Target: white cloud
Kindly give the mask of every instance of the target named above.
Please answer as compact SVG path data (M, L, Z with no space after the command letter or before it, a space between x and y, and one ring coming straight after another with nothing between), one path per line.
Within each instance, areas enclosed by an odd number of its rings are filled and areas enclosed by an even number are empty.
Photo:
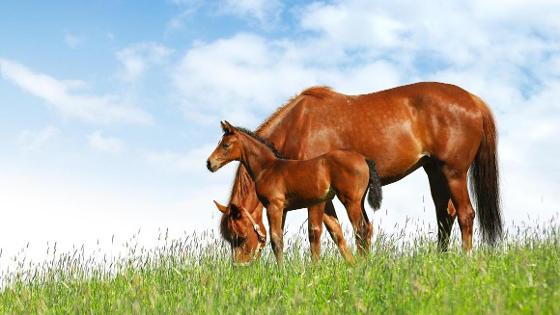
M99 129L88 136L88 141L90 146L95 149L99 151L111 153L117 153L121 152L123 148L123 144L121 140L115 137L104 136Z
M379 5L365 2L352 5L346 2L342 2L335 5L329 5L321 3L316 3L309 6L301 13L301 25L304 30L316 31L326 36L330 40L344 47L350 48L355 47L363 47L380 48L393 47L402 43L401 36L406 28L404 23L390 16L386 15L380 10L375 8Z
M228 13L242 17L245 17L257 20L262 26L271 25L277 21L282 12L282 5L281 1L275 0L225 0L222 4L222 10L226 13Z
M25 130L21 132L18 138L18 142L23 149L27 151L33 151L40 150L49 142L55 138L60 134L60 130L53 126L49 125L39 130Z
M280 21L284 8L284 4L279 0L229 0L221 1L183 0L172 0L171 2L181 7L183 11L171 19L167 24L167 30L173 30L183 27L186 19L196 13L205 10L209 11L211 15L214 14L233 16L247 20L251 22L256 21L261 28L267 29L275 26Z
M121 79L128 82L137 81L151 66L161 65L172 52L172 50L160 44L151 42L142 42L130 46L118 51L116 54L117 59L122 63L122 69L119 75Z
M471 2L470 6L474 15L485 19L503 22L523 28L527 24L545 27L545 30L559 32L560 22L558 19L558 13L560 9L560 2L553 0L498 0L492 1L476 0Z
M71 48L76 48L83 42L83 38L80 37L76 35L68 33L66 33L64 37L64 40L67 45Z
M324 84L342 88L347 92L365 92L372 88L390 87L398 82L398 75L393 65L388 62L379 60L357 66L340 67L329 65L325 66L315 58L306 54L307 46L300 50L295 43L287 41L268 41L259 36L248 34L239 34L234 37L197 45L184 55L174 75L174 82L182 102L183 109L188 119L198 122L214 122L226 118L239 124L254 124L258 121L257 116L268 113L305 87L316 84Z
M14 61L0 58L0 73L7 80L11 81L25 91L42 99L48 103L57 111L66 116L71 117L90 122L101 123L119 122L138 123L147 123L151 122L151 116L142 110L131 105L117 95L94 95L79 91L86 85L83 81L69 80L60 80L48 75L35 72L25 66Z
M216 146L216 144L205 144L191 149L185 152L179 152L168 150L150 151L144 152L144 157L147 162L167 170L175 172L182 172L193 175L194 174L198 174L202 175L207 173L206 164L206 160ZM221 130L215 133L216 135L220 135ZM216 130L220 127L217 125Z

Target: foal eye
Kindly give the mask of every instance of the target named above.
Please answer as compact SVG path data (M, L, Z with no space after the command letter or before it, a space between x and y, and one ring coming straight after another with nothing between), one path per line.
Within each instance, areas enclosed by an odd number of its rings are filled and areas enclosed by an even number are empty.
M230 144L228 143L223 143L222 146L225 150L226 149L230 147Z

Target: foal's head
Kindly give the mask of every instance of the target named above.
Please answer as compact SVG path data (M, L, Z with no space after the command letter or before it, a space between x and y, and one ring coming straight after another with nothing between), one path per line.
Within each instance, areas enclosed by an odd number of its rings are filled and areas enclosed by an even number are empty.
M232 248L232 258L235 263L244 263L248 262L254 258L260 257L260 251L265 244L266 240L266 231L262 219L262 206L256 199L251 204L257 204L255 208L251 209L247 209L240 204L232 201L228 207L215 203L219 210L223 213L220 225L220 230L222 235L230 244ZM220 123L224 134L218 145L207 160L207 166L210 171L214 172L230 162L236 160L241 160L247 149L252 153L252 149L260 148L265 150L260 152L266 155L267 150L271 156L280 157L272 144L250 131L243 128L234 127L226 121ZM255 189L252 185L250 189ZM243 201L247 202L246 197Z
M255 209L252 214L246 209L232 204L228 207L222 205L214 201L218 209L223 213L220 224L220 232L223 238L230 244L232 251L232 259L234 263L247 263L260 257L262 248L266 245L266 231L262 219L262 213L261 209ZM263 208L259 206L256 208Z
M241 157L242 151L240 142L239 131L234 127L226 121L222 121L221 126L224 134L221 140L216 148L209 157L207 161L207 167L211 172L215 172L223 166L227 164L232 161L237 160Z

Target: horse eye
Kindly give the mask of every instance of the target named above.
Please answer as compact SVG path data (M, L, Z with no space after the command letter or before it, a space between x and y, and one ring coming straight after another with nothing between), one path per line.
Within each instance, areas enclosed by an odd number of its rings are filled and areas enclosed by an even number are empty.
M226 149L230 147L230 144L228 143L223 143L222 146L225 150Z

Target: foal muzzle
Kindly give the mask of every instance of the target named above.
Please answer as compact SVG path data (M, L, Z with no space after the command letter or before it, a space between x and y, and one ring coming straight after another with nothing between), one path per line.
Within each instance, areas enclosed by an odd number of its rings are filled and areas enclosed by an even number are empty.
M206 165L208 170L211 172L215 172L219 167L219 166L213 163L209 160L208 159Z

